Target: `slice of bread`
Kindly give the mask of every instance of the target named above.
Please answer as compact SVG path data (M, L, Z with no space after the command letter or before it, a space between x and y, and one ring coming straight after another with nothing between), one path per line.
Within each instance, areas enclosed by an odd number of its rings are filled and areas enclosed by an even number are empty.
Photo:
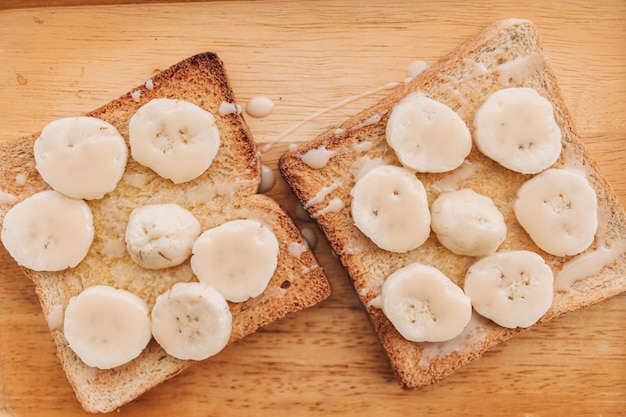
M273 199L257 193L260 177L260 163L253 139L241 115L236 112L221 115L219 109L222 103L236 103L223 63L214 53L204 53L186 59L150 79L143 85L89 114L113 124L127 140L129 119L139 107L154 98L166 97L186 100L211 112L215 117L221 133L221 146L210 168L201 177L177 186L129 158L124 176L114 191L101 199L88 202L94 217L95 239L86 257L77 267L59 272L36 272L26 269L25 273L33 281L45 316L53 323L51 332L68 379L84 409L90 412L109 412L132 400L147 390L179 373L195 362L179 360L167 355L153 339L139 357L124 365L110 370L100 370L86 366L68 346L63 334L61 313L70 298L89 285L106 284L126 289L141 297L152 307L157 296L177 282L195 280L188 260L181 265L163 270L147 270L134 263L125 251L124 236L127 219L132 209L145 204L174 202L190 210L200 222L203 231L229 220L244 218L258 219L270 227L280 242L278 266L265 291L259 296L246 302L230 304L233 320L231 343L288 314L317 304L329 296L330 288L325 275L290 218ZM0 223L12 205L37 192L49 188L35 169L33 143L38 134L17 140L0 142L0 190L18 198L9 204L7 197L0 203ZM300 249L294 252L291 245Z
M626 291L626 219L623 208L611 188L588 155L575 130L533 23L525 20L509 19L496 22L443 58L419 76L399 86L380 102L309 142L284 154L278 164L282 174L299 199L317 221L348 273L396 373L404 387L411 388L438 382L465 364L480 357L488 349L512 337L524 329L505 329L475 314L462 335L450 341L435 343L414 343L403 338L372 300L378 296L385 277L402 266L417 261L437 267L462 288L466 270L477 258L456 255L444 248L432 233L424 245L405 254L387 252L379 248L356 228L350 212L351 199L350 192L356 177L378 163L401 165L385 138L386 123L394 105L409 93L420 92L451 107L466 123L473 135L473 114L492 92L508 86L532 87L553 104L556 121L561 128L563 149L555 167L569 166L584 171L598 198L599 227L593 245L584 252L578 269L585 277L555 294L551 308L538 322L544 322L567 312L596 303ZM508 229L506 239L499 250L526 249L540 254L556 274L574 258L553 256L539 249L517 222L512 207L518 188L531 177L508 170L484 156L474 146L464 165L451 173L435 174L416 174L426 187L429 204L443 191L468 187L491 198L504 216ZM324 155L332 155L327 164L312 168L301 159L305 153L323 148Z

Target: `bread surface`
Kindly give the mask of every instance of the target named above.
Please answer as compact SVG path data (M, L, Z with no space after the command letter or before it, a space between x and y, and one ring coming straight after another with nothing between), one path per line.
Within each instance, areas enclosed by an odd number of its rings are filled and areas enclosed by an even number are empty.
M532 87L552 103L556 120L561 129L563 149L554 167L568 166L584 171L598 198L599 227L593 244L581 255L592 261L600 247L623 248L626 241L626 219L623 208L611 188L590 158L576 132L541 44L537 30L532 21L509 19L495 23L461 45L411 81L400 85L383 100L309 142L284 154L279 162L281 173L302 203L317 221L345 268L402 385L408 389L438 382L465 364L483 355L487 350L526 329L506 329L473 313L472 319L462 334L451 341L438 343L416 343L405 340L372 301L378 296L385 277L402 266L417 261L437 267L462 288L466 270L477 258L456 255L444 248L432 232L424 245L405 254L392 253L380 249L356 228L350 213L350 192L357 176L369 167L382 163L401 165L385 139L386 123L394 105L411 92L419 92L452 108L465 122L473 135L473 114L490 94L504 87ZM541 255L556 275L572 257L556 257L539 249L517 222L512 207L518 188L531 177L508 170L481 154L474 146L465 163L452 173L432 174L416 174L426 188L429 204L444 190L470 188L491 198L504 216L507 227L507 237L499 250L530 250ZM565 291L556 291L551 308L537 324L573 310L593 304L626 291L626 257L622 248L600 271L576 282ZM305 153L323 148L334 156L322 168L312 168L301 159ZM501 65L526 56L542 63L525 74L506 70Z
M219 109L222 103L236 103L222 61L214 53L203 53L186 59L153 77L146 83L87 115L99 118L113 124L128 142L128 121L138 108L154 98L182 99L198 105L214 115L221 134L221 144L217 155L208 170L199 177L187 183L176 185L136 162L129 156L124 176L115 190L101 199L88 201L94 217L95 239L85 259L75 268L57 272L37 272L25 269L25 273L34 283L45 316L53 315L86 286L104 284L126 289L143 298L151 308L157 296L178 282L195 280L188 260L181 265L161 270L147 270L135 264L125 250L124 236L127 219L133 209L145 204L176 203L191 211L200 222L203 231L233 219L248 218L257 219L268 225L277 236L279 243L278 266L265 291L257 297L241 303L229 303L234 320L229 344L290 313L315 305L329 296L330 288L325 275L310 250L290 251L290 245L305 245L299 231L281 207L273 199L257 193L260 177L260 163L253 139L242 116L236 113L221 115ZM178 374L195 362L179 360L167 355L153 339L140 356L127 364L110 370L100 370L86 366L69 347L60 326L54 326L51 330L66 375L84 409L90 412L111 412L163 381ZM16 140L0 142L0 190L18 198L13 202L0 204L0 223L11 206L37 192L49 188L35 169L33 143L38 134ZM15 181L18 174L26 181Z

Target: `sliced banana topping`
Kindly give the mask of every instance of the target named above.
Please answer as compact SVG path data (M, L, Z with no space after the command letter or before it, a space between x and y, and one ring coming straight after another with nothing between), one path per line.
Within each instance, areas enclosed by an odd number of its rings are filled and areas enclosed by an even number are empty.
M70 117L56 120L45 126L34 145L34 155L37 169L45 181L56 190L70 197L82 199L98 199L115 189L124 172L127 160L127 149L125 141L113 125L93 117Z
M258 296L264 291L273 275L278 263L279 244L276 237L269 227L259 221L248 219L230 221L214 228L208 230L201 234L192 247L191 268L200 281L215 287L227 300L234 302L243 302L249 298Z
M47 190L33 195L12 207L7 213L2 226L1 239L5 247L18 264L36 271L57 271L77 266L86 255L94 238L93 216L89 207L84 201L72 199L52 190Z
M185 261L191 254L193 244L200 234L202 226L192 213L176 204L156 204L154 205L146 205L135 209L131 212L127 226L125 237L127 250L133 260L138 264L149 269L160 269L178 265Z
M470 321L472 310L470 302L461 289L439 270L431 266L415 262L392 273L384 282L381 292L382 309L384 313L398 331L405 339L416 342L439 342L449 340L459 335Z
M506 225L502 214L489 197L477 193L470 189L463 189L455 191L443 193L431 205L431 226L441 244L454 253L461 255L474 256L483 256L495 252L506 237Z
M385 250L400 253L406 252L423 244L429 236L431 219L426 192L423 185L413 173L404 168L390 165L380 165L370 170L357 181L351 192L352 197L351 212L356 226L379 247Z
M151 338L149 311L147 304L140 298L128 291L102 285L95 285L87 288L77 295L71 298L65 311L63 328L65 337L70 347L86 365L103 369L110 369L127 363L138 356L147 345Z
M129 129L129 137L132 157L141 164L152 169L162 177L170 179L176 184L190 181L204 173L210 166L218 151L220 144L220 133L213 115L209 112L191 103L182 100L161 98L152 100L137 110L130 120Z
M514 204L514 212L519 222L536 244L545 251L557 256L568 256L577 254L588 248L593 241L598 227L597 202L596 193L583 175L567 170L554 168L545 171L524 183L518 191L516 200Z
M179 359L192 360L203 360L220 352L228 343L232 327L232 317L228 304L222 295L209 285L197 282L176 283L170 290L158 296L152 311L152 334L161 347L170 355Z
M485 102L476 112L474 122L475 129L474 138L476 145L481 152L501 165L511 170L525 174L533 174L543 171L555 163L561 153L561 132L553 114L553 108L550 102L544 98L533 88L508 88L497 91L487 98Z
M471 150L472 142L470 133L465 123L452 109L441 103L419 94L414 93L406 97L394 107L388 121L386 129L386 138L388 143L394 150L401 163L410 169L420 172L444 172L452 170L460 166Z
M465 279L464 290L476 311L483 316L490 319L501 326L509 328L528 327L536 323L539 318L544 315L551 306L553 295L553 274L551 269L538 254L528 251L507 251L493 254L482 259L470 266Z

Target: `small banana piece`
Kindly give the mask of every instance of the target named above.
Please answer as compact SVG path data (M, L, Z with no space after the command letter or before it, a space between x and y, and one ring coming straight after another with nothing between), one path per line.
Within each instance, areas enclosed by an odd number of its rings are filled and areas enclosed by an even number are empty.
M65 337L70 347L86 365L102 369L111 369L127 363L138 356L144 350L151 338L151 331L148 305L142 299L128 291L103 285L95 285L85 289L76 296L71 298L65 311L63 328Z
M459 335L470 321L472 310L470 302L461 289L456 285L441 271L431 266L415 262L397 270L387 277L382 287L381 294L382 310L385 315L405 339L416 342L440 342L449 340Z
M209 112L193 104L183 100L161 98L152 100L137 110L130 120L129 127L129 137L132 157L141 164L153 170L162 177L170 179L177 184L187 182L199 176L209 168L218 151L220 144L220 133L213 115Z
M532 88L521 87L501 89L490 95L480 108L476 111L474 122L475 131L474 136L476 145L482 153L508 169L525 174L533 174L538 173L546 169L556 162L561 152L561 131L555 120L551 103Z
M169 203L140 206L131 212L127 226L125 236L127 250L133 260L138 264L148 269L160 269L178 265L185 261L191 254L192 247L201 232L201 225L192 213L176 204Z
M279 244L276 237L269 227L258 221L250 219L241 219L227 222L221 225L203 232L195 242L192 249L191 266L194 273L200 281L215 287L229 302L243 302L249 298L258 296L264 291L273 275L278 263Z
M19 265L37 271L57 271L74 267L80 263L86 255L93 241L94 235L93 217L89 206L82 200L71 199L52 189L35 194L12 207L5 215L1 233L1 240L7 250Z
M443 193L431 205L431 226L441 244L456 254L470 256L484 256L496 251L505 238L507 229L503 216L490 198L479 194L470 189L463 189L455 191Z
M551 305L553 297L553 285L554 277L551 269L538 254L528 251L505 251L495 253L482 259L471 265L465 277L464 290L476 311L483 316L490 319L499 325L507 328L528 327L537 322L539 318L545 314Z
M197 282L186 282L173 285L171 289L162 294L157 298L151 314L152 322L152 334L161 347L170 355L178 359L191 360L203 360L220 352L228 343L232 327L232 317L228 304L222 295L211 286Z
M465 123L453 110L444 104L419 94L414 93L407 96L394 107L388 121L386 129L386 139L388 143L394 150L398 158L404 166L415 171L435 173L450 171L460 166L471 151L472 143L470 132Z
M113 125L97 118L81 116L58 119L46 125L34 144L34 155L37 169L45 181L54 189L70 197L80 199L98 199L115 189L124 172L127 160L127 149L125 140Z
M514 204L514 212L519 222L536 244L545 251L557 256L569 256L577 254L588 248L593 241L598 227L597 202L597 196L594 190L583 175L564 169L551 168L524 183L518 191L516 200Z
M423 244L429 236L431 219L425 188L413 173L404 168L390 165L380 165L370 170L357 181L351 191L352 198L351 211L356 226L360 230L379 247L385 250L400 253L406 252Z

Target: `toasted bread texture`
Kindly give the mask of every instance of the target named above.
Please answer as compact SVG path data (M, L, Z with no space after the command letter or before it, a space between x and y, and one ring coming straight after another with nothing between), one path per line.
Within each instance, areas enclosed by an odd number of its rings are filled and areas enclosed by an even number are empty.
M49 318L52 334L66 375L84 409L90 412L111 412L158 384L178 374L193 363L171 357L153 340L139 357L124 365L110 370L100 370L86 366L69 347L63 334L61 313L71 297L90 285L105 284L128 290L143 298L152 307L157 296L178 282L195 280L188 260L181 265L161 270L147 270L135 264L125 250L124 236L127 219L133 209L145 204L176 203L192 212L205 230L230 220L246 218L260 220L271 228L280 242L278 266L265 291L259 296L241 303L230 303L233 321L229 344L290 313L315 305L330 296L329 284L311 251L307 249L299 231L281 207L273 199L257 193L260 177L260 163L253 139L241 115L236 112L221 115L219 109L222 103L236 103L222 61L214 53L204 53L189 58L152 77L148 82L87 115L112 123L128 141L128 121L139 107L154 98L172 98L186 100L214 114L221 134L221 146L210 168L198 178L183 184L176 185L129 158L124 176L114 191L101 199L88 201L94 217L95 239L86 257L77 267L59 272L36 272L25 269L25 274L34 282L44 315ZM11 206L37 192L49 188L35 169L33 146L37 134L18 140L0 142L0 187L5 195L15 196L0 203L0 223ZM290 245L297 245L298 251L290 250ZM16 181L16 174L23 180Z
M555 274L555 295L551 307L536 325L566 313L601 301L626 291L626 217L618 199L589 156L575 130L534 24L526 20L508 19L495 23L461 45L414 79L398 86L383 100L313 140L285 153L278 164L282 174L299 199L317 221L350 277L393 368L403 387L412 388L439 382L465 364L482 356L485 351L525 330L503 328L475 313L462 334L448 342L418 343L408 341L401 336L376 304L384 278L401 267L416 261L436 266L462 288L467 269L478 258L456 255L444 248L432 232L425 244L405 254L392 253L380 249L356 228L350 212L351 199L350 191L359 175L378 163L401 165L385 138L386 123L394 105L410 93L419 92L452 108L465 122L473 135L473 120L475 112L491 93L506 87L531 87L552 103L556 120L562 132L562 152L554 167L569 167L584 172L597 195L599 227L592 246L576 257L555 257L538 248L517 221L512 207L519 187L532 176L514 172L502 167L482 154L474 147L462 166L449 173L415 175L424 183L430 205L441 192L469 188L492 199L504 216L507 227L507 237L499 250L530 250L541 255ZM313 169L301 156L323 148L326 155L332 155L327 164ZM578 261L577 273L558 273ZM565 281L579 277L571 284Z

